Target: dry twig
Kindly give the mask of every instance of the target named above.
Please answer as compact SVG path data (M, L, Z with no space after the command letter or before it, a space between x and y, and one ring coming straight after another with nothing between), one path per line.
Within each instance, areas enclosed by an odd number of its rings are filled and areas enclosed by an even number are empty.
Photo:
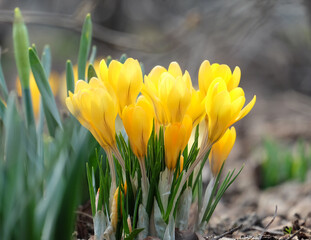
M292 239L302 231L302 228L300 229L295 233L291 236L284 240L291 240Z
M218 240L225 236L233 233L241 228L242 228L243 225L242 224L238 226L234 228L233 228L230 230L218 236L213 238L213 240Z
M277 215L277 207L276 205L274 215L270 222L268 223L262 232L259 237L259 240L261 240L263 236L267 231L268 227L272 224L275 219Z

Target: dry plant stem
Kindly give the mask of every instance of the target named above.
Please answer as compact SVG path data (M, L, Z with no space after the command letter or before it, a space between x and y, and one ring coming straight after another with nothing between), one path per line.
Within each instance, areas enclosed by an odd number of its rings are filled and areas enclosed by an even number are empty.
M277 206L276 204L274 215L272 219L270 221L266 226L260 235L259 238L261 240L264 234L269 227L274 221L277 215Z
M196 159L193 163L188 170L187 172L186 170L185 176L184 174L185 179L182 179L181 184L182 187L183 185L189 177L194 170L197 165L204 159L204 157L209 150L211 149L212 145L213 144L208 144L208 145L202 148L201 148ZM201 150L202 149L202 152Z
M287 240L291 240L292 239L297 235L304 229L302 228L300 229L295 233L291 236L286 239Z
M147 183L147 179L145 166L145 162L144 158L139 158L139 162L142 176L142 191L143 201L142 201L144 206L146 207L147 201L147 187L148 187Z
M231 234L240 229L240 227L241 229L243 225L242 224L238 226L234 228L233 228L230 230L218 236L213 238L213 240L218 240L226 236L227 235Z
M125 166L123 156L122 158L121 154L116 146L115 145L112 149L113 152L118 161L121 166L123 171L125 172Z
M112 151L108 150L110 151L105 152L107 153L108 161L110 169L111 177L112 179L111 184L111 188L110 192L114 193L114 192L116 189L116 177L115 168L113 160Z
M199 152L199 153L196 159L190 167L185 173L182 177L182 179L177 192L176 196L178 196L179 196L184 185L191 174L194 170L195 168L203 159L206 153L211 149L212 145L211 143L204 148L202 152ZM174 203L173 206L175 206L177 202L177 197L174 199Z

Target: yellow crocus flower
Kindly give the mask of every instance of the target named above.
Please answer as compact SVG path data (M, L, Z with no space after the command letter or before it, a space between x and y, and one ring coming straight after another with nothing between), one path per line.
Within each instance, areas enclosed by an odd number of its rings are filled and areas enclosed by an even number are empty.
M65 100L67 96L67 90L66 75L66 71L62 73L61 78L61 85L59 93L59 98L62 104L65 105ZM78 79L78 65L73 65L73 72L75 85L78 80L84 80L82 79ZM96 59L93 64L93 66L97 75L98 78L100 78L99 73L99 68L100 60L98 59ZM87 79L88 69L89 63L86 64L85 73L85 79Z
M210 86L214 79L218 78L222 78L225 82L227 86L228 91L230 91L235 88L238 87L240 81L241 75L241 71L239 67L235 67L235 68L232 74L231 69L227 66L228 65L215 63L211 65L210 66L210 61L207 60L203 61L200 67L198 77L199 88L202 93L202 94L206 95Z
M70 112L78 119L80 123L92 133L95 138L104 149L107 150L114 148L116 143L115 136L115 121L117 114L117 106L111 94L102 81L96 78L92 78L89 83L81 80L78 80L76 84L74 93L69 92L69 97L66 98L66 104Z
M161 66L157 66L152 70L148 76L145 76L145 83L142 92L145 96L149 98L153 104L157 118L158 122L163 125L167 125L169 123L180 122L182 121L191 102L192 86L190 75L186 70L182 76L182 72L177 62L172 62L167 70Z
M192 119L187 115L186 115L182 122L179 122L171 123L166 127L164 135L165 158L165 162L168 169L173 170L174 170L176 166L179 153L183 153L182 152L186 146L190 137L192 129Z
M192 118L192 122L193 126L194 127L201 122L206 114L205 109L204 98L200 90L195 90L194 87L192 90L192 94L190 104L188 109L186 113L188 115Z
M208 129L208 145L212 145L221 138L227 129L229 127L233 124L241 119L248 114L253 107L256 101L256 96L243 108L245 101L245 97L243 89L238 87L229 92L227 88L226 82L221 78L216 78L211 84L207 93L205 106L207 117L206 117Z
M236 131L234 127L231 127L231 128L227 130L223 136L212 146L211 151L209 156L209 160L210 166L213 176L217 176L223 164L228 157L229 154L235 142L236 138Z
M108 68L104 59L100 63L100 77L103 82L111 85L115 92L115 94L118 100L118 110L120 117L124 108L124 107L135 103L138 95L142 87L143 83L143 79L142 74L141 67L138 61L132 58L128 58L123 64L118 61L114 60L110 62L109 68Z
M129 138L131 148L133 152L138 158L141 171L142 179L142 187L143 203L146 204L147 200L148 186L148 182L146 173L145 162L145 157L147 153L147 148L148 142L152 132L154 113L152 106L149 102L144 96L140 96L138 99L136 104L132 104L125 107L122 114L122 118L123 124Z
M140 96L137 101L137 103L125 107L123 111L122 116L123 124L129 138L131 147L133 152L138 158L138 159L143 160L147 153L147 146L152 130L153 125L154 113L152 106L144 96Z

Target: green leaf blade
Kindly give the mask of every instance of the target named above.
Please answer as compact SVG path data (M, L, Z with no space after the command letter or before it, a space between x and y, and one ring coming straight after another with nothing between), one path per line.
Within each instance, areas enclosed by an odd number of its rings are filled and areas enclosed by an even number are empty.
M46 118L50 134L54 137L57 126L58 127L62 129L62 124L60 118L55 100L50 86L46 76L46 74L42 65L37 55L33 49L29 47L29 56L31 68L36 82L39 90L41 94Z
M85 72L88 56L90 51L92 35L92 23L90 14L88 14L85 19L82 30L82 35L81 35L79 52L78 57L78 79L83 80L85 80Z

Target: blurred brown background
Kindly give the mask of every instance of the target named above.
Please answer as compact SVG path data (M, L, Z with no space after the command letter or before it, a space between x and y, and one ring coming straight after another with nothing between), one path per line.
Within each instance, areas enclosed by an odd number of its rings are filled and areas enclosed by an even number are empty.
M311 64L311 1L285 0L280 1L262 0L192 0L169 1L165 0L102 0L66 0L43 1L39 0L1 0L0 5L0 43L2 50L2 62L5 76L11 87L16 78L16 69L13 57L12 40L12 28L13 10L17 5L21 9L29 30L30 42L35 44L40 52L47 42L51 47L53 60L53 70L64 72L66 59L71 59L75 64L77 58L81 27L86 14L90 12L93 20L93 44L97 46L97 56L104 57L110 55L114 58L119 58L122 53L138 59L144 63L146 74L157 64L167 67L171 61L178 61L182 67L190 72L193 82L197 85L197 73L201 62L205 59L215 62L228 64L232 69L237 65L242 69L241 85L245 90L248 102L255 93L258 100L250 115L238 124L238 142L233 158L242 158L249 155L262 139L267 136L290 141L300 138L309 139L311 135L310 121L311 117Z

